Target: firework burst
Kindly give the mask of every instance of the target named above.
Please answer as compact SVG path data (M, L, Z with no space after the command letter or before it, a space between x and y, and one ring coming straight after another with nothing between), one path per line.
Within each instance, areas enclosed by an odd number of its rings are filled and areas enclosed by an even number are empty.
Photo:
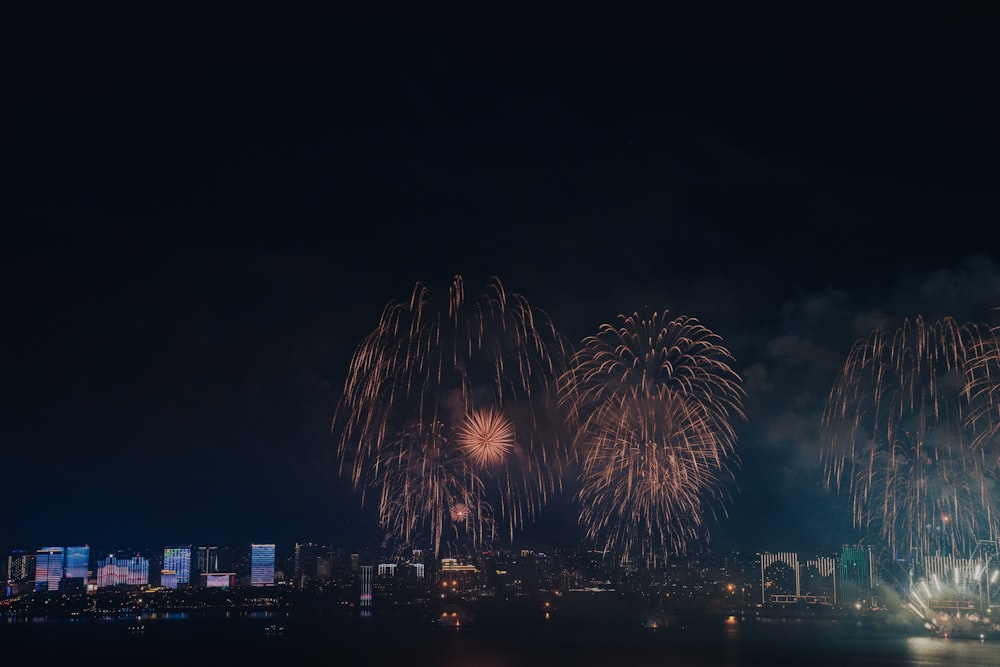
M919 317L904 321L895 332L882 327L854 345L828 397L823 417L824 429L822 455L829 482L838 490L846 488L852 497L854 526L878 538L896 555L923 560L934 554L968 554L980 539L995 539L998 527L994 466L981 442L975 415L989 415L990 409L976 406L991 392L973 387L984 382L983 358L996 358L996 340L986 325L959 324L949 317L929 324Z
M621 326L603 325L597 335L585 339L561 381L562 396L577 432L576 445L581 457L580 522L588 538L625 554L635 548L647 556L685 551L689 543L705 536L704 518L725 507L725 482L731 479L731 465L736 463L733 419L743 417L743 381L730 367L731 357L718 336L688 316L670 320L667 312L646 317L620 315Z
M477 466L484 467L500 463L513 451L515 443L513 424L499 411L493 407L471 412L456 430L459 447Z
M462 277L455 276L445 302L436 307L427 288L418 282L408 302L390 302L383 310L378 326L357 345L333 423L341 469L363 493L378 492L380 520L388 541L427 544L437 553L446 537L461 531L474 546L491 539L494 521L505 521L509 535L534 517L552 492L559 490L566 460L565 443L558 430L556 379L565 367L568 346L543 312L530 306L523 296L505 291L498 279L491 279L482 298L467 302Z

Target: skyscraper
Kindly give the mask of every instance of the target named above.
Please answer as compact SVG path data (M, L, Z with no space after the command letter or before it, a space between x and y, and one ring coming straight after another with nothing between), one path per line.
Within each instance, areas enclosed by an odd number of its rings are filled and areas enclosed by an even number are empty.
M44 547L36 551L35 591L56 591L63 576L64 564L64 552L63 547Z
M841 550L840 567L840 582L841 587L838 593L838 600L843 604L866 604L870 602L874 582L873 578L874 564L873 552L870 546L858 545L844 545Z
M176 575L176 584L186 584L190 583L190 577L192 554L190 545L186 546L174 547L168 547L164 549L163 569L173 571Z
M250 582L251 586L270 586L274 585L275 568L275 544L251 544L251 575Z
M219 564L218 547L212 546L199 546L197 549L197 566L199 574L206 574L219 572Z
M89 566L90 550L89 546L66 547L65 553L64 578L74 587L85 590L86 589L89 572Z
M7 559L7 563L6 572L8 581L15 583L34 579L35 559L37 555L28 553L24 550L16 549L10 553Z

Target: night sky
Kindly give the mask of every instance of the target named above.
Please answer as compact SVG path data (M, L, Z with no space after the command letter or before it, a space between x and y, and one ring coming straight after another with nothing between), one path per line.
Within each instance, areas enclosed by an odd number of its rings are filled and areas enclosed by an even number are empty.
M376 536L372 513L337 475L330 424L352 351L391 299L406 299L419 281L442 295L456 273L475 297L492 275L550 315L562 334L576 343L621 314L647 308L696 317L723 338L748 391L730 518L709 525L714 546L814 553L853 540L849 500L826 490L819 460L819 411L851 344L884 318L923 317L1000 323L1000 251L998 245L997 15L970 3L890 11L830 4L675 3L668 10L626 9L628 3L554 3L546 11L448 11L371 2L382 9L334 9L334 3L207 6L57 4L10 12L2 19L4 143L0 146L3 284L1 549L43 546L324 541L352 545ZM562 497L522 539L541 547L577 539L570 500Z

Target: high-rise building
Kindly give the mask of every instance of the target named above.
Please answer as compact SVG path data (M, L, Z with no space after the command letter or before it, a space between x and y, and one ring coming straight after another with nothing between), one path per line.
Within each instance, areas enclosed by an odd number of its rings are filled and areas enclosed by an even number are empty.
M373 566L369 565L360 566L360 606L364 609L371 607L373 594Z
M871 547L862 545L844 545L841 550L840 567L840 588L838 592L838 601L842 604L856 604L861 605L870 603L874 581L874 557Z
M64 566L64 547L44 547L36 551L35 591L56 591L63 576Z
M191 545L186 546L174 547L168 547L164 549L163 564L163 569L173 571L176 576L176 584L190 584L190 577L192 556Z
M19 595L34 590L35 563L36 555L20 549L16 549L9 554L6 561L6 573L5 586L2 592L3 596Z
M90 546L83 546L67 547L65 551L65 568L64 577L70 579L81 579L85 583L87 579L89 572Z
M275 544L251 544L251 573L250 582L251 586L270 586L274 585L275 579Z
M199 574L206 574L219 572L219 562L218 547L212 546L199 546L197 549L197 567Z
M102 588L122 585L127 586L143 586L149 583L149 560L137 554L131 558L109 555L105 561L98 563L97 572L97 587Z
M9 582L16 583L33 580L35 573L35 563L36 555L19 549L11 552L7 558L6 577Z
M64 564L64 576L59 588L64 587L68 590L76 590L83 591L87 588L89 573L90 549L87 545L81 546L67 547L65 551Z

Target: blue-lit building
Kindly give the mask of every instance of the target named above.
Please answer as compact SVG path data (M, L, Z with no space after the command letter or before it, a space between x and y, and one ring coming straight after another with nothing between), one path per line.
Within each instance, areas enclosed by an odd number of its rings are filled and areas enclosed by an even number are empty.
M90 546L76 546L65 548L65 561L64 578L69 579L80 580L85 587L89 574Z
M190 582L192 555L191 545L178 547L168 547L164 549L163 569L173 571L176 575L176 584L189 584Z
M64 547L44 547L36 551L35 574L35 591L57 591L64 572Z
M160 575L160 583L161 587L166 588L174 589L178 588L178 576L175 571L167 569L162 569Z
M251 573L250 582L251 586L270 586L274 585L275 579L275 544L251 544Z

